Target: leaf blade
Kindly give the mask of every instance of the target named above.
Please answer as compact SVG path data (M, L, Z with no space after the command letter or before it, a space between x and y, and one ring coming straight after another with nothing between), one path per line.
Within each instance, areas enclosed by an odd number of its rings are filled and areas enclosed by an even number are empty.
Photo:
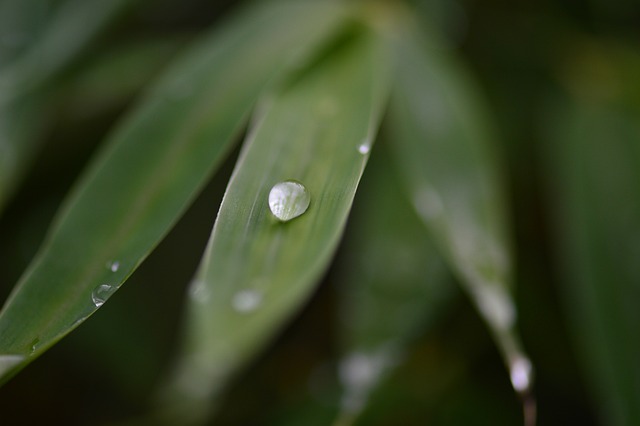
M218 391L238 368L273 335L283 322L308 296L336 247L368 156L358 150L364 140L370 144L380 118L386 75L376 43L368 35L322 61L272 100L246 143L226 193L204 258L196 278L192 284L187 323L188 333L176 373L172 378L166 395L180 412L188 411L193 416L198 410L210 410L210 397ZM307 187L312 197L309 211L288 223L280 223L270 216L267 205L268 192L275 183L290 179L298 180ZM252 293L258 300L246 309L238 305L238 297Z
M227 151L256 98L291 61L302 59L338 25L344 16L344 9L328 3L299 3L295 4L273 4L241 15L235 22L205 38L164 75L139 108L127 118L111 137L107 146L98 156L59 214L41 250L8 299L0 315L0 353L26 356L25 360L0 380L5 380L69 332L92 313L121 285L172 226ZM185 97L185 80L200 85ZM40 342L36 351L30 350L36 338Z
M520 346L516 325L516 310L510 291L512 277L511 251L503 189L500 185L498 161L493 145L494 134L484 113L486 109L466 73L446 52L432 47L417 32L392 34L394 50L397 54L398 78L393 92L389 116L390 127L397 137L397 143L393 145L396 163L402 173L416 209L433 236L441 252L463 285L490 329L509 369L514 389L525 397L525 414L527 425L533 422L534 410L530 409L531 363Z

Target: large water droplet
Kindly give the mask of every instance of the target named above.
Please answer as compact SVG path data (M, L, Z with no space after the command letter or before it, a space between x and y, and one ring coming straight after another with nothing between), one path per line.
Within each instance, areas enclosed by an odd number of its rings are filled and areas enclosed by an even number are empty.
M95 288L92 294L92 300L95 306L98 307L102 306L107 299L114 293L117 288L118 287L107 284L102 284Z
M239 292L235 295L233 299L232 304L235 310L242 313L248 313L255 310L259 306L262 301L262 293L258 291L254 290L244 290Z
M272 213L281 221L285 222L293 219L305 213L309 206L310 202L310 195L305 186L298 182L289 180L279 183L273 186L269 194L269 206Z

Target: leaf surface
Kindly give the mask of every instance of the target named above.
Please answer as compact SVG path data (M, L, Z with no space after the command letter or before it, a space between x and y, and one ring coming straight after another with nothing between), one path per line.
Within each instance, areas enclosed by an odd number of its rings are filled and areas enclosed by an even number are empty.
M415 207L430 231L441 252L475 303L481 315L489 326L510 369L513 386L519 393L528 394L531 380L531 363L520 348L516 328L516 310L510 291L512 276L512 257L508 231L509 226L500 174L498 156L494 145L495 137L485 112L488 108L482 102L472 82L450 54L429 44L422 35L407 31L395 35L392 41L398 65L389 116L389 128L395 138L395 143L391 144L397 167L403 175Z
M0 355L9 357L22 356L23 361L4 371L4 380L68 333L104 303L137 267L177 220L227 152L259 95L289 66L304 59L343 21L344 9L328 2L270 4L245 13L203 39L172 66L141 103L112 134L59 213L42 248L8 299L0 315Z
M210 397L222 388L231 375L269 341L285 322L307 299L325 270L340 239L380 118L386 83L386 62L376 39L366 31L337 43L311 66L293 79L265 104L246 142L222 203L205 256L190 290L186 341L180 361L167 396L177 409L182 420L186 416L205 416L211 405ZM271 188L279 182L296 180L306 187L311 197L307 212L288 222L281 222L271 213L268 201Z

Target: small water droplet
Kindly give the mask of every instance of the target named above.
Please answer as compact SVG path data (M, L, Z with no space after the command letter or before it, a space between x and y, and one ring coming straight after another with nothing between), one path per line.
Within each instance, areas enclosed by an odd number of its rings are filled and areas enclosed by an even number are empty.
M259 306L262 301L262 293L255 290L246 290L238 292L233 299L232 304L235 310L242 313L248 313L255 310Z
M95 306L98 307L102 306L107 299L114 293L117 288L114 286L107 284L102 284L95 288L92 294L92 300Z
M207 285L206 281L202 280L197 281L193 282L189 289L189 294L191 298L195 301L202 303L206 303L210 298L210 290Z
M363 143L359 145L358 150L359 153L363 155L365 155L369 153L371 148L371 141L367 139L368 140L363 141Z
M40 344L40 340L39 338L35 338L29 345L30 354L32 354L36 351Z
M21 355L7 354L0 354L0 377L12 369L19 364L24 361L25 357Z
M441 198L437 191L429 186L423 188L418 192L416 194L414 198L414 205L422 217L427 220L433 219L441 215L444 209L444 206Z
M529 359L521 355L513 359L510 366L510 378L513 386L516 391L522 393L528 391L531 385L532 365Z
M284 222L291 220L305 213L309 206L310 202L310 195L305 186L298 182L289 180L274 185L269 194L269 206L271 211L275 217Z
M398 362L398 355L393 345L383 346L377 350L372 352L354 352L342 359L339 365L339 377L345 391L342 398L341 404L343 410L354 413L360 411L365 404L371 390L381 378L386 371Z
M116 272L119 270L120 266L120 262L118 261L111 261L107 263L107 268L112 272Z

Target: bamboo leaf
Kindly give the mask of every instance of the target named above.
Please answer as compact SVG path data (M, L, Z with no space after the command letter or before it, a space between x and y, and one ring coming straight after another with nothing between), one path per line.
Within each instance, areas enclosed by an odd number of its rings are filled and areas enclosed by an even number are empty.
M637 264L640 242L638 231L640 227L640 129L637 111L614 106L607 102L588 102L562 99L550 109L553 113L545 158L551 173L547 182L554 198L556 218L556 233L559 237L565 306L578 350L577 354L582 363L600 411L602 424L613 425L634 425L640 423L640 343L637 330L640 318L637 302L640 298L640 276Z
M522 394L529 394L531 365L519 346L516 329L516 309L510 293L511 279L511 253L508 232L508 223L503 191L499 184L499 173L492 132L487 118L483 113L486 109L462 68L444 51L432 48L419 35L407 33L394 36L393 43L398 65L390 110L389 126L396 138L393 148L397 165L404 176L416 209L429 229L444 256L472 298L481 314L491 329L510 369L513 387ZM533 413L527 410L527 416L531 417Z
M137 109L116 129L59 214L41 250L12 293L0 314L0 353L5 359L25 358L4 372L4 381L68 333L102 305L136 268L177 220L228 150L260 92L289 66L301 60L334 30L344 16L345 10L330 3L298 3L272 4L245 13L220 30L206 37L172 67Z
M436 320L452 290L443 262L430 242L428 234L409 201L398 178L384 161L388 159L388 147L377 146L360 188L343 245L336 279L340 297L338 330L343 356L339 366L339 375L343 388L340 416L336 424L351 425L366 406L370 394L404 357L413 339Z
M164 401L175 408L182 422L190 416L198 423L211 407L211 398L237 369L269 341L291 314L306 300L331 259L342 232L380 117L386 78L386 63L376 39L365 32L349 38L321 57L313 67L298 75L267 104L246 142L222 203L205 256L190 291L191 299L188 307L187 338L179 364ZM293 179L305 186L311 198L308 210L300 216L287 222L281 222L269 211L270 191L275 184Z
M15 2L7 2L0 10L16 17L26 14L41 15L30 19L34 21L44 20L43 29L38 31L38 25L30 24L34 37L16 58L0 69L0 211L14 190L42 143L41 133L49 121L52 85L57 74L81 53L95 36L104 30L106 26L134 0L69 0L54 9L47 2L19 4ZM23 34L26 29L13 29L24 37L30 38L32 34Z

